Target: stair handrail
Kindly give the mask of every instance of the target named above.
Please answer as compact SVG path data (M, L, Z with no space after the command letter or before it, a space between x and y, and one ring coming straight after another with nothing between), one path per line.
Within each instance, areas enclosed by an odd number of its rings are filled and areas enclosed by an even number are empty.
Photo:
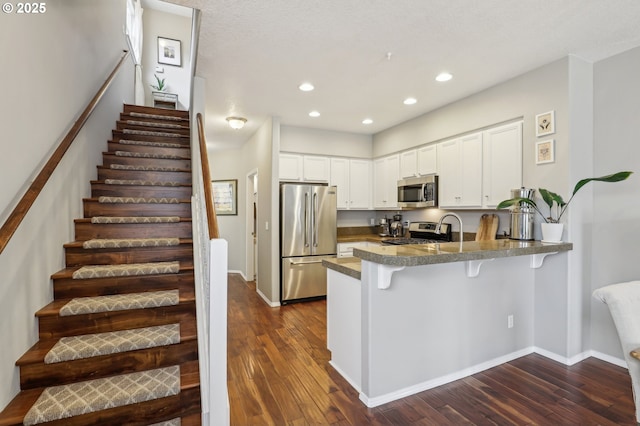
M216 212L213 200L213 196L212 183L207 152L202 115L201 113L197 113L196 117L198 129L199 146L200 152L201 166L204 188L205 202L207 217L209 239L220 238Z
M15 233L58 165L88 119L93 112L115 78L129 54L129 51L123 50L122 56L117 64L106 80L85 108L38 174L6 220L0 229L0 254L2 253Z

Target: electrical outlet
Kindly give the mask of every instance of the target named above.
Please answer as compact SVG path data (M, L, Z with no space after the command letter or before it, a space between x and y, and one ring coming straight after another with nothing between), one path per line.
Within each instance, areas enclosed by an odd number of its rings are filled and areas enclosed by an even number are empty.
M268 231L269 229L269 223L267 220L265 223L265 230Z
M508 315L507 321L508 325L508 329L513 328L514 324L514 319L513 315Z

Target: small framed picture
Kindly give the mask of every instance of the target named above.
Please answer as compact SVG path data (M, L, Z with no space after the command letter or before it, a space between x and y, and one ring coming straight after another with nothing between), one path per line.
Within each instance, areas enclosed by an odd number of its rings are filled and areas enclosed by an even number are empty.
M216 215L237 215L237 179L231 180L216 180L212 181L213 201Z
M551 111L536 115L536 136L538 137L548 135L555 133L555 115L553 110Z
M542 141L536 142L536 164L540 164L553 163L555 159L554 140L546 140Z
M162 37L158 37L157 41L158 49L158 64L164 64L171 65L181 67L181 41Z

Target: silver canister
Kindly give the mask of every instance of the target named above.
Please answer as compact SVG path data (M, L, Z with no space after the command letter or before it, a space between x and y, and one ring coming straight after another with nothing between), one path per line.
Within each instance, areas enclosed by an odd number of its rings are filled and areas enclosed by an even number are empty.
M517 240L534 240L534 218L535 210L529 205L523 202L522 202L512 208L511 213L511 226L510 239ZM526 198L533 199L535 189L525 188L524 187L517 189L513 189L511 192L511 198Z

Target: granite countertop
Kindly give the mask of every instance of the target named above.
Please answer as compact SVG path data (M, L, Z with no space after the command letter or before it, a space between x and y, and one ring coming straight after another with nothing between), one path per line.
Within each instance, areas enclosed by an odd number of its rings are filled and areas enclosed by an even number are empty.
M361 259L354 257L346 257L342 258L323 259L323 264L324 266L359 280L361 279Z
M337 237L337 243L359 242L364 241L369 242L380 243L382 239L386 239L393 238L390 236L381 236L377 234L359 234L355 235L345 235Z
M518 256L558 252L572 250L572 243L545 243L538 241L519 241L507 239L489 241L477 241L454 242L434 244L369 247L367 248L354 248L354 256L364 260L385 265L400 266L415 266L444 263Z

